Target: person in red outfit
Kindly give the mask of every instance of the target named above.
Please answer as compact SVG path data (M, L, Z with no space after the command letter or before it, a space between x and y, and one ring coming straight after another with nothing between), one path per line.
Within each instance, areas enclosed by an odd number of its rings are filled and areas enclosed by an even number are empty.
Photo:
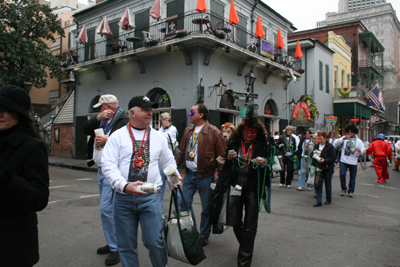
M389 174L387 168L387 157L391 163L392 161L392 148L390 144L386 142L385 141L385 135L380 133L377 137L378 139L370 144L367 150L367 155L374 155L374 162L375 170L378 176L378 178L377 182L380 183L385 183L389 178Z

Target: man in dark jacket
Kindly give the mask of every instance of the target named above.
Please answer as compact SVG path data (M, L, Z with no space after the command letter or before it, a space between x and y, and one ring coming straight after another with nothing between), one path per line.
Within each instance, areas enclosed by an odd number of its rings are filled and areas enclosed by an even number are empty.
M192 107L189 115L190 121L193 125L186 128L184 132L179 153L176 160L177 166L184 164L186 172L183 181L183 196L188 205L188 208L192 214L195 227L196 223L192 207L193 197L196 191L199 191L202 207L200 230L200 239L202 246L207 245L209 236L211 231L211 226L208 219L205 214L208 203L210 189L210 185L215 179L215 174L216 170L220 171L223 167L217 160L218 156L223 156L225 152L225 143L219 129L208 123L207 119L208 115L208 108L203 104L197 104ZM185 209L185 205L182 204L182 209Z
M101 163L102 151L110 135L116 130L126 125L129 121L129 117L121 108L118 104L117 98L113 95L107 94L100 97L98 103L93 106L95 108L100 108L100 113L86 122L83 127L85 134L90 135L90 139L88 143L88 166L92 166L94 161L98 167L98 180L100 196L101 219L102 221L103 230L107 243L104 247L98 248L97 253L100 254L109 254L105 261L108 266L116 264L120 261L117 249L117 245L113 212L113 206L112 202L113 196L113 190L101 171Z

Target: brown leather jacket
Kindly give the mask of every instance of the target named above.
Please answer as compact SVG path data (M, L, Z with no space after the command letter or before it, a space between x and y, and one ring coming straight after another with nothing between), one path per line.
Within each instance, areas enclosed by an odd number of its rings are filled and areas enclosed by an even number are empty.
M225 150L225 142L222 137L220 130L216 127L212 125L207 121L198 138L198 150L197 175L199 178L203 177L207 177L215 174L217 167L219 172L222 168L222 164L218 163L216 159L219 156L224 156ZM193 134L194 126L193 124L185 129L182 140L181 139L180 150L176 160L177 166L184 164L186 170L186 162L185 158L187 145L191 135Z

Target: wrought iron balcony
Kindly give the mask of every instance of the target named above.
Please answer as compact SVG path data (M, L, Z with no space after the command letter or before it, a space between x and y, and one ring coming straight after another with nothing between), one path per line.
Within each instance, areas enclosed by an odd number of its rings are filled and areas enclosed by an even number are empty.
M261 55L261 40L257 39L246 29L237 25L230 25L228 20L220 17L212 12L200 14L195 11L190 11L181 16L164 19L154 24L143 27L137 27L136 30L123 32L117 36L110 36L102 38L90 43L80 44L76 47L68 50L63 51L64 59L61 64L63 68L70 69L77 65L89 65L94 64L98 61L104 59L128 56L147 49L151 46L157 47L163 45L164 42L180 38L181 42L189 39L194 35L198 36L204 35L213 38L222 45L228 45L242 50ZM269 46L274 45L274 58L271 60L283 66L281 67L288 67L301 73L303 71L298 64L299 60L288 54L287 50L281 49L277 49L274 43L267 40Z

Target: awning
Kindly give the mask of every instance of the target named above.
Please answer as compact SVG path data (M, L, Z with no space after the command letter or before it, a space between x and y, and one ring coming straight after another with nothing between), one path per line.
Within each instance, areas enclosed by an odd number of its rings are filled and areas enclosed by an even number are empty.
M341 116L345 115L352 116L358 116L363 118L364 119L370 119L371 115L371 109L359 103L355 102L351 103L334 103L334 115L337 116Z

